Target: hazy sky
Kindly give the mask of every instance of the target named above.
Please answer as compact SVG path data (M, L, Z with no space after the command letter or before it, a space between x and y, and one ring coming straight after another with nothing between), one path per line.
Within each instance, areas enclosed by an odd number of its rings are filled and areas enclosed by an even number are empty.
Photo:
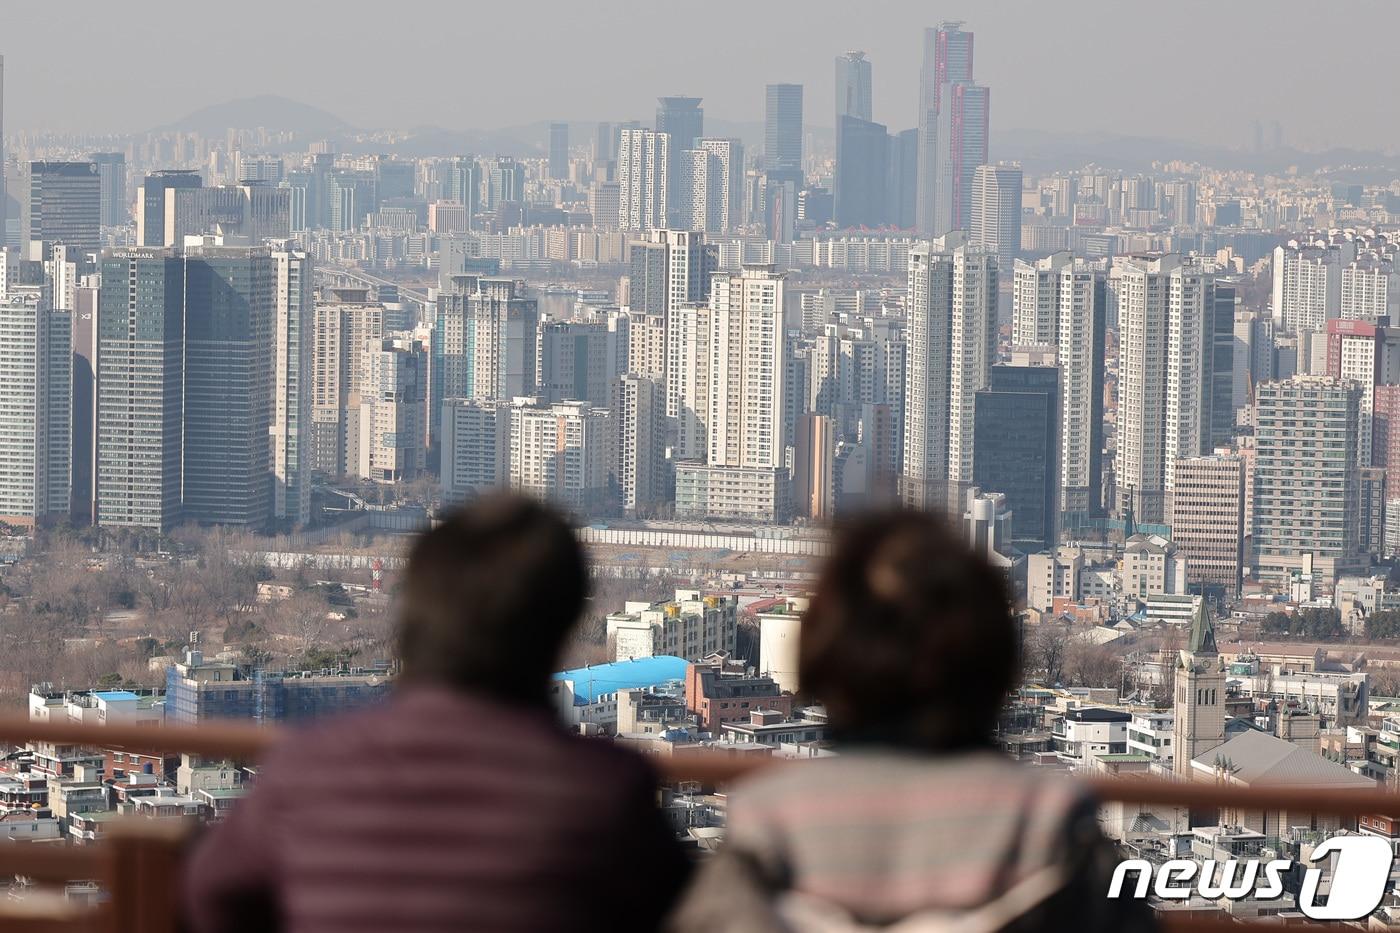
M976 79L992 87L993 129L1054 129L1164 136L1236 145L1252 138L1251 121L1281 121L1287 142L1311 148L1345 145L1400 148L1400 113L1390 60L1400 25L1400 4L1391 0L1177 0L1021 0L939 3L892 0L469 0L455 3L396 0L317 2L250 0L217 5L177 0L67 0L61 4L6 3L0 13L0 53L6 57L6 128L139 132L207 104L262 93L280 94L330 110L357 126L402 127L430 123L454 129L494 129L545 119L651 119L658 94L702 95L707 115L744 122L762 118L762 84L787 80L807 85L807 123L832 124L833 57L845 49L865 49L874 66L875 118L897 130L915 125L921 29L942 19L964 19L976 35Z

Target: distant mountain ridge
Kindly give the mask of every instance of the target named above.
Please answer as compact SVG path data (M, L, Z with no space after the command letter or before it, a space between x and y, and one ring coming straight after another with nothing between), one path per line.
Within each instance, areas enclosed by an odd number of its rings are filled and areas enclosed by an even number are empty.
M217 135L229 129L251 130L262 126L271 132L292 132L300 136L334 135L355 129L339 116L318 107L277 95L267 94L232 100L203 107L169 124L155 128L153 132L165 131L196 132L208 135Z

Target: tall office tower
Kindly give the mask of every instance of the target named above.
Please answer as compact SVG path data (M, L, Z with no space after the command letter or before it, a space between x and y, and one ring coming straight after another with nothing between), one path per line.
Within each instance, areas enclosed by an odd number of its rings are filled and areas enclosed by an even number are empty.
M427 354L413 341L386 340L370 342L362 352L363 386L360 393L358 467L357 476L379 483L396 483L414 480L425 467Z
M54 162L37 161L29 163L28 242L63 243L78 253L94 251L101 247L101 193L98 166L91 162Z
M987 162L989 127L990 89L970 82L952 82L940 89L940 105L935 153L934 192L934 234L968 228L974 175L977 167Z
M783 323L784 276L768 267L754 265L737 274L713 277L710 304L710 393L707 432L710 465L778 469L785 465L787 438L783 435L779 407L783 394L783 358L785 346Z
M628 515L647 515L669 499L664 449L665 435L665 390L659 381L634 373L624 373L613 382L612 413L615 451L612 469L617 484L621 507Z
M372 175L373 173L377 201L412 198L416 197L417 181L417 163L409 161L401 161L377 156L373 162Z
M202 187L203 181L197 171L168 169L154 172L146 176L138 192L137 241L140 246L163 247L167 241L165 225L167 213L167 192Z
M1162 197L1162 210L1168 220L1173 226L1184 227L1195 227L1197 223L1198 209L1198 200L1196 182L1189 180L1166 181L1161 185Z
M836 161L833 198L833 218L838 227L878 227L886 224L890 200L888 190L890 170L890 139L886 126L849 115L839 115L837 119Z
M1233 455L1213 455L1181 459L1175 467L1175 485L1169 522L1177 552L1187 559L1187 583L1221 588L1228 598L1234 598L1240 591L1243 565L1245 530L1244 524L1245 474L1243 458Z
M1358 405L1357 462L1361 467L1373 465L1373 426L1377 386L1400 384L1400 330L1375 325L1359 320L1334 319L1327 322L1327 375L1337 379L1354 381L1362 388Z
M671 158L672 139L669 134L645 130L622 130L618 163L619 198L619 226L625 231L644 231L666 227L670 202Z
M606 230L617 230L620 226L620 184L615 181L594 182L589 191L588 208L595 227Z
M215 235L243 237L255 243L265 239L285 239L291 235L291 201L292 189L255 184L251 185L205 187L168 190L165 197L164 246L181 247L187 237Z
M771 84L766 86L764 168L769 171L796 173L801 177L803 148L803 86L799 84Z
M557 505L580 517L595 515L607 510L610 504L609 474L613 456L612 427L608 408L596 408L585 402L564 402L551 405L527 403L514 405L509 409L510 437L509 485L511 489Z
M1002 269L1011 269L1021 246L1022 171L1016 164L978 165L974 170L970 208L968 214L970 241L974 246L996 253Z
M682 229L720 233L727 192L723 189L721 164L717 156L707 148L695 148L679 153L677 173L672 176L675 183L672 187L672 225Z
M1026 553L1037 553L1055 546L1057 539L1057 517L1059 510L1058 442L1060 429L1059 372L1055 366L992 365L989 386L975 393L973 480L980 490L1004 494L1012 514L1011 545Z
M722 138L702 138L696 142L697 148L710 152L718 162L719 184L717 228L718 232L727 232L741 225L743 218L744 192L744 154L742 142L738 139Z
M379 200L375 172L346 169L332 169L326 177L327 214L326 219L327 228L333 232L345 233L357 231L365 221L366 216L377 209Z
M1312 573L1325 584L1333 584L1340 575L1359 572L1366 563L1360 548L1359 525L1360 488L1356 453L1361 385L1317 376L1298 376L1284 381L1264 383L1257 387L1256 459L1254 469L1253 536L1258 578L1271 582L1286 581L1293 572Z
M1205 376L1207 380L1204 402L1206 409L1202 424L1202 452L1231 444L1235 431L1235 411L1233 401L1234 379L1234 329L1237 294L1235 284L1216 279L1207 312L1206 354L1209 358Z
M611 400L613 380L618 376L616 356L613 352L612 337L605 322L563 321L550 321L539 324L538 343L538 396L543 402L587 401L598 407L607 407Z
M185 365L183 503L185 516L196 521L260 529L267 524L271 511L271 429L277 271L268 248L210 245L185 248Z
M835 501L835 467L836 433L832 419L828 416L808 413L797 419L794 442L792 494L794 515L816 521L829 521L834 517Z
M701 98L675 96L658 98L655 132L666 134L669 138L667 157L668 191L666 225L677 227L689 226L685 216L689 209L689 184L685 176L690 172L687 153L697 147L697 139L703 136L703 110L700 106Z
M369 301L367 288L325 289L315 306L314 345L312 365L311 469L336 477L358 475L360 400L366 384L363 361L365 348L382 342L385 335L384 304Z
M1275 321L1281 323L1284 330L1293 333L1323 333L1327 321L1340 316L1343 268L1355 259L1355 243L1343 242L1320 246L1291 244L1274 248L1272 269L1273 275L1271 309Z
M125 155L120 152L98 152L91 155L89 160L98 166L100 197L100 222L102 226L119 226L130 222L130 209L126 202L126 166Z
M104 251L102 256L97 329L98 367L96 516L99 525L145 528L164 533L179 522L181 510L185 352L184 264L177 250L139 247Z
M927 235L935 232L936 183L939 135L939 118L942 89L944 84L972 82L973 73L973 34L962 30L959 22L947 22L924 30L923 56L920 75L920 95L918 137L917 228Z
M842 116L851 116L868 123L873 120L871 63L866 59L864 51L849 51L835 58L836 117L838 122Z
M236 170L234 174L234 181L239 184L264 184L277 187L285 180L286 174L285 164L282 158L274 156L251 156L239 151L236 155Z
M593 147L592 156L596 167L605 166L606 163L615 161L617 156L617 138L618 128L613 122L598 122Z
M534 394L537 383L537 334L539 319L538 305L535 299L526 297L525 284L522 280L483 277L478 279L475 292L468 299L473 319L471 376L473 397L505 399Z
M568 178L569 168L569 124L562 122L554 122L549 125L548 171L549 177L555 180L564 180Z
M276 278L275 290L273 404L271 429L273 489L272 515L279 522L301 527L310 521L311 486L312 362L315 337L315 311L313 261L306 253L284 245L272 252Z
M995 255L971 248L964 233L958 232L910 248L907 323L906 409L904 443L904 498L910 506L952 510L961 508L973 479L973 456L975 393L988 385L996 351L998 268Z
M886 210L886 222L891 226L904 230L913 230L917 225L919 136L917 128L890 135L889 144L889 171L886 187L888 202Z
M72 313L52 307L41 287L11 289L8 297L0 302L0 433L5 439L5 456L0 459L0 522L31 527L50 518L62 519L69 516L72 466Z
M461 156L448 161L442 170L442 196L444 200L461 203L466 209L467 215L468 229L475 229L475 217L480 211L481 181L480 167L473 156Z
M1176 461L1201 454L1209 418L1210 352L1209 313L1214 310L1214 277L1194 262L1173 254L1159 257L1125 257L1115 261L1109 283L1117 313L1119 339L1117 441L1114 472L1119 513L1131 511L1138 522L1159 523L1166 520Z

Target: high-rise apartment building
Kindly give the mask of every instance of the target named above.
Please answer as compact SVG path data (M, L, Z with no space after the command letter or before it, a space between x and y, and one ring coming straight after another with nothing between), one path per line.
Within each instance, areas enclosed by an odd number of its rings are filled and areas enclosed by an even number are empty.
M36 161L28 165L29 178L27 240L32 243L62 243L78 254L95 251L101 247L101 190L98 166L91 162L70 162Z
M455 505L507 482L510 458L510 428L509 403L504 401L451 398L444 401L441 407L441 485L444 501Z
M72 312L53 308L43 288L9 288L7 297L0 299L0 436L5 454L0 460L0 522L30 527L50 519L63 519L69 515L72 468Z
M1244 524L1245 484L1244 459L1233 455L1210 455L1179 460L1175 467L1175 486L1168 520L1177 552L1187 559L1187 583L1220 588L1227 598L1234 598L1240 591L1244 556L1245 528Z
M426 402L428 355L415 341L386 339L368 344L362 353L363 383L359 395L358 476L375 482L392 484L413 480L421 474L425 466Z
M316 303L312 360L312 383L311 465L313 470L337 477L358 475L360 402L366 384L363 363L365 349L383 341L386 333L384 304L369 301L367 288L325 289Z
M146 528L163 533L179 522L181 515L185 350L184 263L177 251L161 248L139 247L105 251L102 257L97 330L98 367L96 515L99 525Z
M634 373L624 373L614 380L611 417L613 421L615 450L612 467L618 490L620 507L629 515L646 515L670 499L664 455L665 432L665 390L659 381Z
M627 231L645 231L667 227L670 202L672 140L669 134L639 129L622 131L618 163L619 203L619 227Z
M618 375L618 355L614 343L616 336L606 322L576 321L550 321L540 323L538 330L538 396L544 402L587 401L598 407L606 407L611 401L613 382Z
M960 510L973 479L973 456L975 393L988 385L996 351L997 256L971 248L964 233L954 233L911 248L909 258L903 488L907 504L942 510Z
M276 278L275 289L273 399L271 432L273 488L272 514L276 521L294 526L306 525L310 519L312 460L311 448L313 357L315 334L315 308L313 262L306 253L284 245L272 252Z
M1287 331L1293 333L1323 333L1327 321L1341 316L1342 269L1355 258L1355 245L1346 241L1337 244L1317 245L1292 243L1274 248L1272 268L1273 277L1271 306L1274 319Z
M1299 376L1283 381L1263 383L1256 388L1257 414L1253 501L1253 540L1258 578L1272 582L1286 582L1293 573L1309 573L1325 584L1332 584L1343 574L1359 572L1366 562L1360 544L1360 486L1356 451L1362 386L1320 376Z
M531 401L510 407L510 443L509 484L512 489L554 504L580 516L594 515L606 510L610 500L609 477L613 458L612 425L608 408L595 408L586 402L564 402L547 406Z
M726 138L702 138L696 142L696 147L709 152L717 163L717 192L714 198L712 212L717 212L717 216L707 215L707 223L712 222L713 229L719 232L727 232L739 226L743 220L744 198L744 152L741 140Z
M1174 255L1154 257L1125 257L1115 261L1109 283L1117 314L1119 347L1117 430L1115 473L1119 512L1131 511L1138 522L1165 522L1178 459L1201 455L1209 417L1207 385L1211 382L1208 318L1215 308L1213 276L1193 261Z
M792 491L794 515L816 521L829 521L834 517L835 501L835 461L836 435L834 422L829 416L809 413L797 418L794 442Z

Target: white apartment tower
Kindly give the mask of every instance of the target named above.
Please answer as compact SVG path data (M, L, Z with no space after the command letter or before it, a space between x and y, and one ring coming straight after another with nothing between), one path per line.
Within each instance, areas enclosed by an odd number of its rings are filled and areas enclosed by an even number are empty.
M1102 431L1106 302L1104 275L1075 260L1070 252L1060 252L1033 262L1018 260L1014 263L1012 344L1018 347L1054 347L1056 364L1060 370L1061 423L1059 448L1061 460L1062 510L1089 513L1100 509Z
M1176 460L1200 455L1206 406L1205 379L1208 310L1214 309L1214 278L1195 263L1175 255L1149 257L1126 257L1115 262L1108 281L1118 321L1119 355L1117 429L1115 472L1119 512L1133 511L1136 521L1158 523L1166 519Z
M7 298L0 301L0 435L3 439L5 455L0 461L0 521L30 527L49 517L63 517L69 514L72 465L71 427L72 409L71 312L52 308L44 290L11 287Z
M784 276L767 266L748 266L738 275L716 276L712 282L710 307L708 459L711 466L777 469L786 466L787 438L783 436L781 412L784 389L786 343L783 330Z
M626 231L642 231L665 228L670 201L670 155L671 139L669 134L642 129L621 130L618 165L619 195L619 227Z
M910 250L906 341L907 345L903 485L905 501L911 505L952 511L962 509L966 490L973 481L973 418L976 392L988 386L996 352L998 265L996 255L970 247L965 233L955 232Z
M275 519L298 527L310 521L311 487L312 362L315 337L315 310L312 262L305 252L285 248L272 252L277 275L275 331L274 406L271 424Z

